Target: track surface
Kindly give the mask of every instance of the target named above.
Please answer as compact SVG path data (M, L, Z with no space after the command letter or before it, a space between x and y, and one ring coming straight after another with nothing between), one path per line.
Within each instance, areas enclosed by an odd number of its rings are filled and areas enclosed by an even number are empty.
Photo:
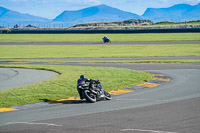
M88 61L114 61L118 60L116 61L131 60L180 60L195 59L200 59L200 56L177 56L173 57L119 57L111 58L113 57L107 58L55 58L57 59L53 58L34 58L30 59L31 60L43 60L47 61L50 60L65 61L85 61L83 60ZM29 59L0 59L0 61L3 60L1 61L5 60L18 61L29 60Z
M78 63L63 63L62 65L70 65L93 66L116 67L125 68L148 71L148 72L161 73L171 77L171 81L167 84L162 86L139 90L135 92L116 96L110 101L103 101L92 104L81 102L72 103L72 104L67 103L59 105L54 104L38 108L27 109L11 112L0 113L0 132L14 132L18 133L29 132L41 132L54 133L58 132L77 133L151 133L199 133L200 129L200 103L199 105L200 97L200 87L199 83L200 75L200 63L174 64L131 64L109 63L88 64Z
M47 71L41 70L26 69L12 68L0 68L0 91L3 90L8 89L15 88L32 84L46 80L47 80L54 77L58 76L58 74L54 72Z
M161 44L200 44L200 41L138 41L140 42L136 41L132 41L134 42L117 42L107 43L104 45L144 45ZM46 42L36 42L32 43L26 42L19 43L5 42L6 43L1 42L0 45L101 45L105 43L101 42L58 42L60 43L56 42L50 42L52 43Z

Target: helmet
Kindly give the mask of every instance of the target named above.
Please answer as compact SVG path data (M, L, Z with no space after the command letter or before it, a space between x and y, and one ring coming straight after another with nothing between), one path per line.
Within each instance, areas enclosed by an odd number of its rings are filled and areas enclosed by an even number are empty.
M81 75L80 78L81 79L86 79L86 76L85 75Z

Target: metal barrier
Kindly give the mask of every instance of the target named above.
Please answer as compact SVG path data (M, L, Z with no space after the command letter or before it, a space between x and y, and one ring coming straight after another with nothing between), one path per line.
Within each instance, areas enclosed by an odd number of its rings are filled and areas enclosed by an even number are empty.
M56 30L52 29L48 30L0 30L0 33L3 34L45 34L57 34L70 33L74 34L79 33L97 33L176 33L193 32L200 32L200 28L182 28L178 29L129 29L113 30L115 29L109 30L66 30Z

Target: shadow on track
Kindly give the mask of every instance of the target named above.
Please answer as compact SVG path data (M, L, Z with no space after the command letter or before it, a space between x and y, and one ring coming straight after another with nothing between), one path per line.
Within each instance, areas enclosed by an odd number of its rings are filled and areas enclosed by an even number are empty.
M85 99L83 100L56 100L42 99L38 99L41 100L44 102L46 102L52 104L79 104L88 103Z

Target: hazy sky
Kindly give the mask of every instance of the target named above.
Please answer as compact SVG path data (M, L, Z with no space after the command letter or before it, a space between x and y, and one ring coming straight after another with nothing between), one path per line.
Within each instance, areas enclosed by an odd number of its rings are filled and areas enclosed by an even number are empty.
M126 11L138 14L138 15L142 15L148 7L149 8L162 8L169 7L176 4L181 4L183 3L193 5L200 3L200 0L0 0L0 6L23 13L27 13L33 15L44 17L52 19L54 18L65 10L77 10L92 6L103 4L117 8Z

